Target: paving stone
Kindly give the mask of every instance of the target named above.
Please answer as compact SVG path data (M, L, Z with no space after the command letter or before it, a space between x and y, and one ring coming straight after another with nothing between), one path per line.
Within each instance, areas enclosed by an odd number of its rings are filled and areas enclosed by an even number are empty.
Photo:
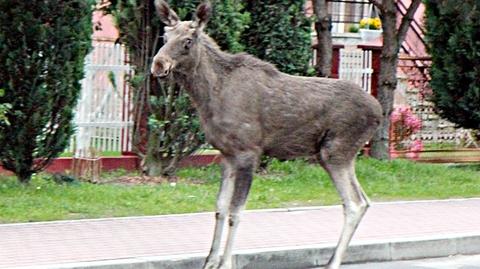
M0 225L0 268L37 267L52 268L56 265L62 264L131 259L147 259L151 257L163 257L179 255L195 255L203 258L208 252L213 230L214 220L214 213L192 214L69 221L64 221ZM480 239L470 235L480 236L480 198L459 200L381 203L374 203L370 208L352 240L352 245L358 245L382 242L429 240L467 236L466 240L454 242L453 246L447 246L449 252L451 247L457 252L471 254L480 252ZM250 211L244 213L235 245L235 251L247 253L252 250L259 252L277 249L295 249L321 245L334 245L337 241L344 221L340 205L314 208ZM366 254L355 247L351 247L349 260L357 260ZM379 246L373 247L370 251L387 259L389 254ZM440 246L433 242L423 246L430 251L441 250ZM321 264L323 257L321 253L305 263ZM412 255L417 251L411 249L410 253L392 252L392 256ZM190 261L196 266L202 261L197 258ZM152 268L159 268L152 259ZM273 254L272 259L282 259ZM176 260L177 263L188 262ZM393 248L399 251L401 247Z

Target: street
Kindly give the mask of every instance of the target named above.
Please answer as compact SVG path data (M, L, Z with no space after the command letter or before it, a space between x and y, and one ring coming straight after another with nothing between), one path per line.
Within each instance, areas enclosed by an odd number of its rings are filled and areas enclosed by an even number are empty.
M468 256L464 256L460 255L458 256L454 256L443 258L428 259L407 261L384 262L378 263L359 264L351 265L345 265L340 268L345 269L480 269L480 255Z

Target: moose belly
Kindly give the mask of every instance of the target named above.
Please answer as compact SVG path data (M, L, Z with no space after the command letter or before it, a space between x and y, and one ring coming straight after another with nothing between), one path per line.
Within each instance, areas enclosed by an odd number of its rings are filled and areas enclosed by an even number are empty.
M294 133L286 135L273 137L267 137L264 146L263 151L265 155L273 157L280 159L291 159L299 157L310 156L314 155L317 151L317 143L318 139L319 139L317 135L309 135L305 133L302 134L298 133Z

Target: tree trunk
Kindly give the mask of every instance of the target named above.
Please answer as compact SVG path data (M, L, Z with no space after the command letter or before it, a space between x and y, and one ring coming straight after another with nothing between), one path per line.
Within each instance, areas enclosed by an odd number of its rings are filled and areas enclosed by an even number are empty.
M396 78L397 69L399 46L397 40L396 17L396 8L393 1L386 1L385 6L386 10L382 13L383 45L381 55L378 89L378 95L377 97L382 107L383 113L383 120L379 128L372 139L371 152L371 156L378 159L389 159L389 142L390 116L393 109L394 90L396 89L397 83L397 76Z
M145 160L145 167L147 168L145 172L145 175L153 177L162 176L170 176L174 175L177 167L177 163L179 163L172 159L168 160L164 158L160 159L154 158L157 156L153 155L148 155L146 159Z
M378 93L377 97L382 107L383 113L383 120L373 137L371 143L371 150L370 152L371 156L377 159L390 159L389 148L390 115L393 109L394 95L394 90L396 89L397 83L396 73L397 59L396 54L392 55L384 54L383 52L385 49L382 50L381 63L381 70L379 76Z
M25 185L29 184L31 179L31 177L33 173L31 170L20 170L15 173L17 178L19 182Z
M152 129L154 130L150 130L148 139L147 148L147 152L145 158L142 162L142 168L147 176L170 176L174 174L176 170L179 159L179 154L165 154L164 151L159 150L161 146L160 136L157 129Z
M315 28L317 35L317 47L316 64L315 69L318 77L329 77L331 74L332 52L332 44L331 31L330 23L328 15L328 8L326 0L313 0L312 2L317 20L315 23Z
M394 0L385 0L381 1L375 0L370 0L376 7L380 9L380 16L382 21L383 37L383 44L381 58L378 86L378 98L383 110L383 120L373 137L371 141L371 146L370 155L375 158L380 159L390 159L389 141L390 123L390 116L393 109L394 95L394 91L397 86L397 73L398 55L400 46L404 39L414 14L422 0L413 0L405 15L402 19L397 31L397 8Z

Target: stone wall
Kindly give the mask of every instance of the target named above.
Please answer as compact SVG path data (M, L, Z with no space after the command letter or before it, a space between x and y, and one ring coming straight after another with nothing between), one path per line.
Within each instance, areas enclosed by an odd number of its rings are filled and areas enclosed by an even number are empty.
M395 106L410 106L415 115L422 121L422 129L409 139L414 140L420 138L425 145L433 144L456 147L479 147L478 143L474 138L471 130L460 128L456 128L454 124L442 118L437 114L435 112L434 104L423 97L419 89L420 88L411 87L406 76L400 76L398 86L395 95Z

